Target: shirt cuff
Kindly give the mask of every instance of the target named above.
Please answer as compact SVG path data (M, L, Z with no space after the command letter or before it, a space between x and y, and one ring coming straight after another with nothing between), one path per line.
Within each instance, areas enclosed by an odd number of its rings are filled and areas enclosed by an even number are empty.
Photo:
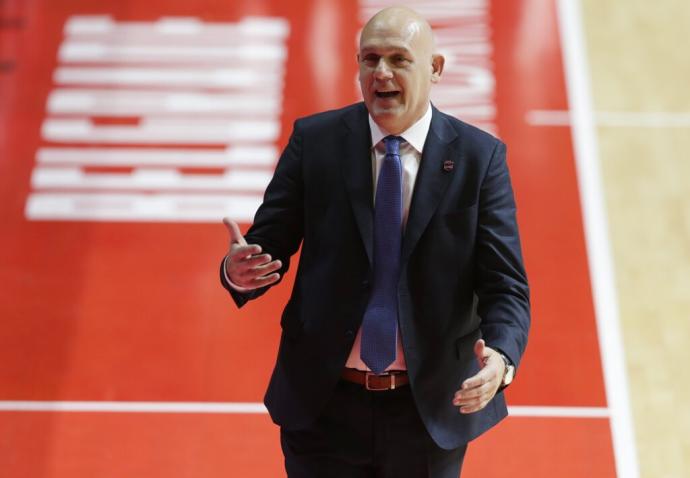
M230 287L234 290L238 292L243 293L249 292L254 289L242 287L237 285L231 281L227 273L227 262L229 258L226 254L223 263L223 272L225 280Z

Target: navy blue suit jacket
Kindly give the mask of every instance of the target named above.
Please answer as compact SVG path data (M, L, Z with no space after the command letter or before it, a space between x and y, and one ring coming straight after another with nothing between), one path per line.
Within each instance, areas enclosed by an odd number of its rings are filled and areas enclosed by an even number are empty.
M450 449L468 442L504 418L508 412L501 392L481 412L461 415L451 400L463 381L479 371L472 345L482 336L490 346L503 351L517 367L526 345L529 326L529 292L521 255L513 193L506 163L504 144L492 136L433 108L430 130L424 148L403 240L401 274L398 290L400 331L415 404L430 434L441 447ZM303 245L293 290L281 318L282 333L277 361L264 401L275 423L292 430L308 425L319 415L341 375L368 301L372 271L373 189L370 135L367 109L361 103L296 120L294 130L245 239L282 261L284 274L291 256ZM221 272L221 279L239 307L264 293L267 287L244 294L236 292L226 283Z

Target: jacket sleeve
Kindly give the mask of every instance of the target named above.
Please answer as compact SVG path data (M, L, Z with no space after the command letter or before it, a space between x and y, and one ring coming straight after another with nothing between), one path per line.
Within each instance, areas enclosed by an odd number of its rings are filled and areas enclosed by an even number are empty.
M304 220L303 202L304 192L302 169L302 137L298 120L294 126L292 135L277 164L274 174L265 192L263 200L255 215L254 222L245 236L247 243L260 245L263 252L270 254L272 258L281 260L283 266L277 271L282 278L289 267L290 258L298 249L303 238ZM229 292L238 307L242 307L246 302L262 295L274 284L244 293L236 291L226 280L223 268L225 261L221 261L220 279L222 284Z
M478 313L482 320L480 328L487 345L503 352L517 368L525 348L530 322L530 306L529 289L523 263L516 216L516 208L506 160L506 147L502 142L497 141L480 189L478 226L476 242L475 279L475 292L478 298Z

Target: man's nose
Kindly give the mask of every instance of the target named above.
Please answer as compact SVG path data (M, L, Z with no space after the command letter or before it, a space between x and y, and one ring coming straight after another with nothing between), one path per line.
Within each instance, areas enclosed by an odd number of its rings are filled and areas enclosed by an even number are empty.
M390 79L392 76L392 72L384 58L380 58L378 62L374 71L374 75L377 80L381 80Z

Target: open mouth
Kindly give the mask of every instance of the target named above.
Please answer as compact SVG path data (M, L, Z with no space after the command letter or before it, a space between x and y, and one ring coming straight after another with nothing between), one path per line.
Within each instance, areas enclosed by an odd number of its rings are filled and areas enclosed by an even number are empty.
M396 96L400 94L400 92L396 90L397 91L376 91L375 93L376 97L381 98L391 98Z

